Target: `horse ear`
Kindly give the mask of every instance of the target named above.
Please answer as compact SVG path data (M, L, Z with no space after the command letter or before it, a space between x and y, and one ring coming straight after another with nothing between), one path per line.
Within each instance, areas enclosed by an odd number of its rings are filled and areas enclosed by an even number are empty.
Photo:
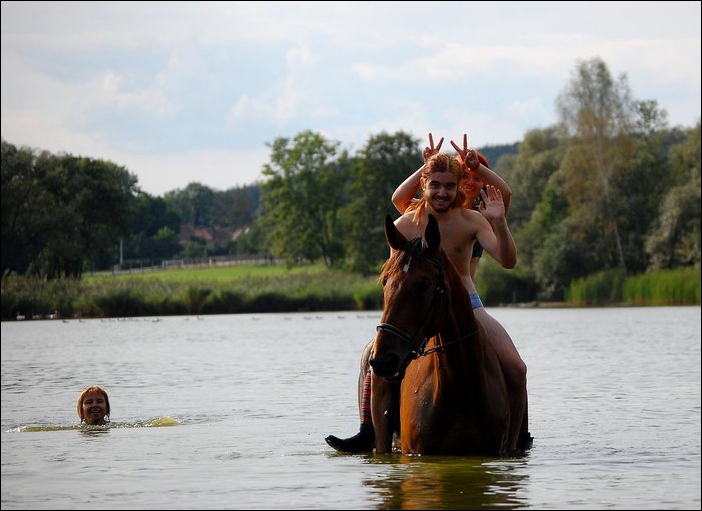
M428 217L428 222L427 226L425 230L425 239L429 250L433 252L438 251L440 245L441 239L439 227L438 222L435 217L430 213Z
M388 214L385 220L385 231L386 239L390 247L396 250L400 250L404 248L407 242L407 240L403 234L399 231L392 220L391 216Z

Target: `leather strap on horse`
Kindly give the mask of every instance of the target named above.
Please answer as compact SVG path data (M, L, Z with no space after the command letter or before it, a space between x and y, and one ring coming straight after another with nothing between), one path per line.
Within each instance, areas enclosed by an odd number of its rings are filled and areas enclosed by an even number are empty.
M410 349L410 354L412 358L416 358L422 354L423 354L425 347L429 341L429 337L424 339L417 350L413 345L411 336L402 330L388 323L380 323L376 328L376 330L390 333L396 335L408 345Z
M409 356L403 364L406 367L411 359L424 355L425 348L429 341L429 336L425 337L419 347L415 348L412 342L414 336L389 323L381 323L376 327L376 331L381 331L391 333L399 337L410 349ZM447 294L446 283L444 273L444 255L442 251L438 259L419 253L422 257L433 265L438 269L439 274L434 286L431 301L432 306L437 295L442 298L448 311L448 303L445 298ZM403 269L405 273L408 271L411 259L417 249L422 243L422 239L415 239L408 252L408 258ZM430 306L421 325L424 324L432 311Z
M463 336L456 340L451 341L444 344L437 345L432 348L427 349L420 355L424 356L435 352L437 353L441 353L445 352L447 347L454 345L463 341L469 338L478 333L479 329L477 328L471 332Z

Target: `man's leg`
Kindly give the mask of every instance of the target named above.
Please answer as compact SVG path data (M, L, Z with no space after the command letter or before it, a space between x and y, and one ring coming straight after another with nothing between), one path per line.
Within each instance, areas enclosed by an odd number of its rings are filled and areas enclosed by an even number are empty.
M341 439L333 435L324 438L331 447L341 452L357 453L372 452L375 446L375 433L372 420L371 407L371 371L368 363L374 340L372 339L365 347L361 357L358 390L359 411L361 423L359 432L355 435L346 439Z
M526 365L521 358L510 336L498 321L488 314L484 307L474 309L476 318L484 328L496 352L504 373L509 392L510 412L509 444L510 449L523 448L518 446L518 441L526 442L526 437L531 438L528 432L527 397L526 374L527 370Z

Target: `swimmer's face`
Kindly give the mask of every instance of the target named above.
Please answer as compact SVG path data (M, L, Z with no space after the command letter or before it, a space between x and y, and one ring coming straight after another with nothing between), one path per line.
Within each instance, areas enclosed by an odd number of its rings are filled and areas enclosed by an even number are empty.
M86 393L82 402L82 417L88 425L101 425L105 424L105 417L108 413L106 400L103 394L98 391L91 391Z

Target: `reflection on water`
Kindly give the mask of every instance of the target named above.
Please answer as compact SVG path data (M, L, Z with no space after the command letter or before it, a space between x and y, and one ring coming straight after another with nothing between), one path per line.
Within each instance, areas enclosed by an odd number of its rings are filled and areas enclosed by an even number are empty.
M72 425L29 425L10 428L7 432L41 432L71 430L78 430L88 433L95 432L100 433L116 428L130 428L153 427L167 427L179 425L179 421L171 417L159 417L143 421L127 422L110 422L104 425L70 424Z
M109 433L109 428L104 428L100 429L82 429L80 430L80 434L85 436L88 437L92 437L101 435Z
M518 458L503 458L412 456L391 455L384 457L368 457L368 464L390 464L390 469L385 471L384 477L364 480L364 484L375 489L377 509L469 509L490 508L515 509L526 505L523 496L528 477L524 472L518 470L526 465L525 460Z

